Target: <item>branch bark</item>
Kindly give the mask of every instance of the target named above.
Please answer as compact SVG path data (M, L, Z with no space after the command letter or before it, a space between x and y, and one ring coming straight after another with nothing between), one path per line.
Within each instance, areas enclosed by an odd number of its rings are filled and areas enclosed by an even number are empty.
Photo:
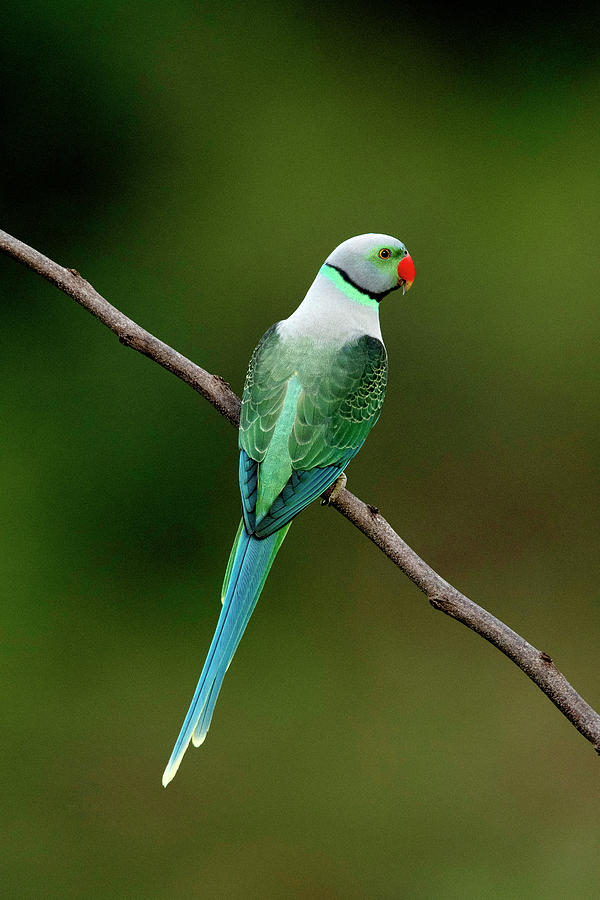
M404 542L376 508L363 502L345 488L330 504L356 527L402 570L427 597L434 608L457 620L487 640L514 662L546 695L581 734L600 752L600 715L581 697L558 669L549 655L537 649L500 620L472 601L442 578ZM145 355L184 381L204 397L235 427L239 424L240 400L223 379L206 371L142 328L103 298L76 270L63 267L0 229L0 250L30 268L71 297L117 335L120 342Z

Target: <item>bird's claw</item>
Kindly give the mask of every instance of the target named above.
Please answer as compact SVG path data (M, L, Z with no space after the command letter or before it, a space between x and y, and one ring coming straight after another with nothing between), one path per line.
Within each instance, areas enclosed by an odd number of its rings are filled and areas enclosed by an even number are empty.
M347 483L347 477L343 471L335 481L322 496L321 505L329 505L334 502L345 488Z

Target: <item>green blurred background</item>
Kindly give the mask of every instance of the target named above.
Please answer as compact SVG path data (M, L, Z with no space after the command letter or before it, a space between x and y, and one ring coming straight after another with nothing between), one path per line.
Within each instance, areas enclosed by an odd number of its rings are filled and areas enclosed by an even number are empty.
M447 578L550 654L590 703L600 705L598 677L598 257L600 64L593 48L597 14L496 15L486 24L454 9L441 19L430 11L304 3L62 2L6 6L3 12L1 227L84 274L110 301L154 333L240 390L251 349L268 325L292 312L327 253L343 238L374 229L404 239L416 263L417 281L407 298L392 297L381 310L391 378L383 418L349 472L350 489L379 507L407 541ZM1 258L2 474L3 895L10 897L245 898L479 898L596 897L600 892L598 759L592 749L518 670L484 641L435 611L390 562L340 517L315 505L299 518L284 546L224 686L208 742L188 755L168 791L159 784L214 629L222 575L239 516L236 433L182 382L126 348L69 299L11 260Z

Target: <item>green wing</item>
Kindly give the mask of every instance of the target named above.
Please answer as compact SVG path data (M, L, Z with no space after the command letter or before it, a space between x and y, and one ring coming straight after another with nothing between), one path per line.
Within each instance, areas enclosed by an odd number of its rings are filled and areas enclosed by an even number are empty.
M288 384L294 370L293 361L289 353L282 352L282 343L277 333L276 323L264 334L251 357L244 387L240 417L239 446L247 452L248 456L260 463L264 460L278 419L282 411L288 388Z
M298 400L297 410L289 445L293 468L306 470L316 466L322 467L335 463L350 451L357 452L379 417L385 394L387 379L387 357L384 345L375 338L365 335L338 350L325 371L309 372L303 381L303 389Z
M382 341L366 335L337 347L303 339L281 340L274 325L257 346L250 363L243 396L240 426L240 485L246 526L258 536L265 537L282 527L331 484L361 447L368 433L379 417L384 398L387 376L387 355Z

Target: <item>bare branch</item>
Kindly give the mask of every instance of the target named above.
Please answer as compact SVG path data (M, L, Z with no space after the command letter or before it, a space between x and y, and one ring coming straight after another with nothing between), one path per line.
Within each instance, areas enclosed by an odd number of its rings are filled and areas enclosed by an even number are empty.
M506 625L449 584L419 557L398 535L375 507L368 505L345 489L330 503L389 557L428 598L432 606L467 626L490 642L515 663L546 695L583 736L600 752L600 716L575 690L557 668L549 655L538 650ZM204 397L237 428L239 422L240 400L222 378L209 373L142 328L109 303L75 270L62 267L37 251L0 230L0 250L32 269L71 297L115 333L121 342L150 358L187 383Z
M0 250L32 269L71 297L117 335L120 342L140 352L180 378L201 394L236 427L239 423L240 400L223 379L208 372L179 353L128 318L105 299L74 269L65 268L0 229Z

